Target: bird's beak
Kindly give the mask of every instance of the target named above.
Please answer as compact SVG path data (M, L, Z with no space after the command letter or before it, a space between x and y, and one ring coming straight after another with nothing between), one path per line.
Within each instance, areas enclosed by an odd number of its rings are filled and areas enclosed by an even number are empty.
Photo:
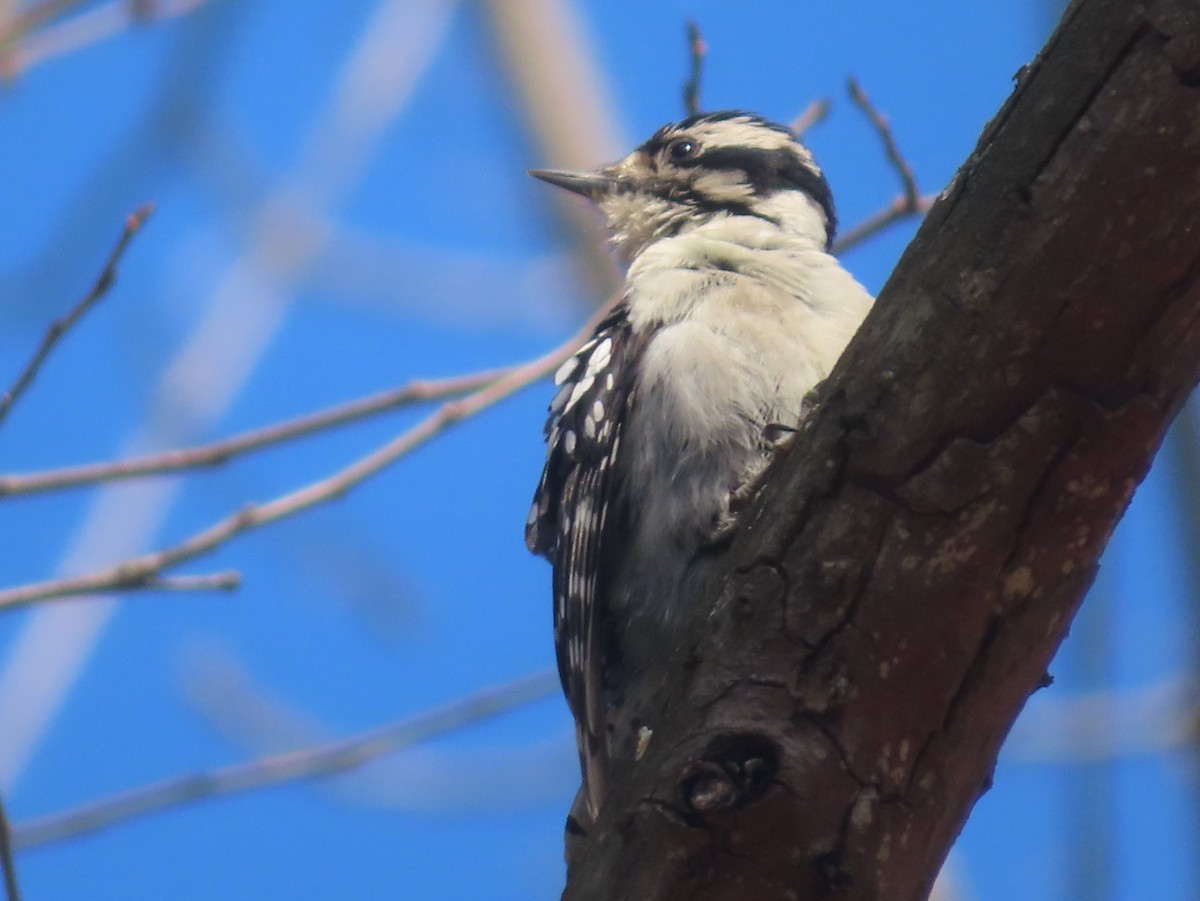
M594 200L612 190L616 182L614 176L604 170L588 172L578 171L531 169L529 175L572 192Z

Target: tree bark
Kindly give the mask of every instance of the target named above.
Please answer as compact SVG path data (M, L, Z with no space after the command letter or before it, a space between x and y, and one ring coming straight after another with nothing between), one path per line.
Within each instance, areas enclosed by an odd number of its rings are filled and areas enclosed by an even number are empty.
M1200 369L1200 7L1195 0L1077 0L926 221L821 394L817 412L772 469L722 564L724 573L680 648L637 706L657 711L640 760L616 760L600 822L570 843L567 899L890 899L923 899L976 798L988 787L1000 744L1028 696L1046 681L1046 669L1096 571L1098 557Z

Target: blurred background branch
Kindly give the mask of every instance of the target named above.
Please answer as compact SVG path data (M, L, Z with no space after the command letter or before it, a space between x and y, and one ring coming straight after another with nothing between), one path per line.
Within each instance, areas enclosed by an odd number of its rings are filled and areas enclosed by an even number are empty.
M20 901L20 894L13 855L11 828L2 798L0 798L0 874L2 874L6 901Z
M29 6L7 20L8 26L0 35L0 77L11 79L23 75L31 68L54 58L75 52L115 36L126 30L139 25L187 15L208 0L112 0L67 18L61 18L62 14L80 5L79 0L47 0Z
M831 103L828 98L819 98L812 101L790 122L789 126L794 134L798 137L803 137L806 132L826 119L831 108Z
M686 116L692 116L701 112L700 101L704 58L708 49L696 20L689 20L686 26L689 61L689 75L683 86L683 105Z
M130 460L96 463L36 473L0 475L0 498L76 487L114 480L163 474L222 465L242 455L307 436L410 405L472 392L492 384L512 368L486 371L441 379L413 380L399 387L293 419L273 424L198 447L153 454Z
M492 34L500 53L503 71L512 82L526 126L537 148L539 161L552 168L586 168L619 158L627 150L609 97L604 74L572 4L558 0L524 0L518 4L506 0L483 0ZM614 259L606 250L607 239L594 212L572 198L555 194L552 201L566 224L576 233L574 247L594 296L604 298L620 288L622 276Z
M417 715L322 746L295 750L211 771L165 780L56 814L17 825L13 830L13 844L19 849L68 839L168 808L232 793L261 789L284 782L325 778L358 768L375 759L446 733L469 727L559 691L557 673L549 670L481 691Z

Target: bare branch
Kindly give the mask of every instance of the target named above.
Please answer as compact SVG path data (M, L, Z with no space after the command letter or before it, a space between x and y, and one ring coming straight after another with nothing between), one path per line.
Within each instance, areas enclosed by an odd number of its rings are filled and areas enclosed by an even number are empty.
M330 799L353 805L404 811L473 812L514 810L561 803L564 796L576 788L573 740L566 729L558 728L534 737L526 732L512 739L481 735L478 740L449 747L444 743L413 754L395 754L320 787ZM257 679L232 650L219 643L204 640L187 649L182 662L182 687L189 708L240 752L239 760L325 744L339 736L320 713L296 703Z
M903 197L898 197L882 209L845 232L833 242L832 249L835 254L840 254L868 240L892 225L906 218L927 212L936 198L932 195L919 198L915 207L910 207Z
M183 592L196 591L234 591L241 586L241 576L239 572L231 570L208 574L185 576L162 577L147 581L142 587L146 590Z
M486 0L481 5L487 13L487 23L500 52L502 70L511 80L514 98L539 157L552 167L578 168L610 161L627 152L605 77L575 4L560 0ZM550 200L575 234L574 251L596 296L605 297L620 286L624 279L614 257L606 250L606 235L595 212L560 191Z
M6 27L0 34L0 51L5 51L12 46L43 25L79 4L82 0L42 0L42 2L34 3L18 10Z
M22 0L0 0L0 34L8 34L13 23L20 14L21 10Z
M900 151L886 117L875 108L860 85L853 77L848 80L848 89L851 99L864 113L875 128L883 143L886 156L896 171L902 185L902 192L882 209L846 231L833 242L833 253L841 253L864 242L897 222L914 215L924 214L931 206L935 197L921 195L912 168ZM831 104L827 98L819 98L812 101L789 125L797 138L825 119L829 112Z
M2 869L6 901L20 901L20 894L16 876L15 865L13 858L13 846L11 829L2 798L0 798L0 869Z
M56 57L71 53L110 38L144 22L152 22L183 16L202 5L207 0L112 0L106 4L86 10L75 16L42 28L30 29L27 23L18 23L24 30L10 29L18 39L0 42L0 77L15 78L34 66ZM77 0L47 4L66 8L77 4Z
M258 521L256 515L261 508L251 506L181 544L162 552L133 559L89 575L36 582L0 591L0 610L21 607L44 600L114 591L130 592L167 591L171 592L232 591L241 586L241 575L236 571L224 571L213 574L165 577L160 574L163 570L211 550L240 533L271 522L285 514L263 521Z
M690 73L683 86L683 102L686 115L691 116L700 113L700 94L704 61L707 51L707 46L699 27L695 20L689 20L686 27L689 56Z
M887 118L875 108L857 80L852 77L848 81L848 91L852 100L867 117L876 130L883 144L887 158L897 173L902 185L902 193L881 210L849 230L833 243L834 253L841 253L877 234L889 226L903 219L926 212L933 203L934 197L922 197L913 170L899 149Z
M851 76L848 80L848 91L852 100L868 118L876 130L883 144L888 159L897 171L901 179L907 204L914 209L919 201L920 193L911 167L899 150L887 118L874 106L857 80Z
M144 204L127 217L122 234L91 289L66 316L53 322L44 336L41 343L16 380L0 399L0 425L2 425L12 407L32 382L46 359L61 338L109 291L116 277L116 267L133 237L137 234L153 211L153 204Z
M162 781L131 790L54 815L19 824L13 831L13 846L21 849L87 834L138 816L222 795L253 790L284 783L323 778L356 769L380 757L449 732L478 723L556 693L559 685L556 671L545 670L502 685L489 688L425 712L329 744L269 756L248 762Z
M538 358L512 368L494 382L458 400L445 403L437 411L390 442L333 475L261 504L253 504L175 545L86 575L38 582L0 591L0 609L20 607L50 598L142 589L159 579L162 573L181 563L208 553L235 537L339 497L454 424L479 413L553 371L578 348L620 296L614 294L572 338Z
M817 98L810 102L802 112L789 123L789 128L797 138L801 137L810 129L824 120L828 115L832 104L828 98Z
M512 369L489 370L441 379L415 380L390 390L194 448L164 452L124 461L104 462L32 473L0 476L0 497L57 490L108 481L169 473L198 468L219 466L238 456L415 403L443 398L476 390L493 383Z

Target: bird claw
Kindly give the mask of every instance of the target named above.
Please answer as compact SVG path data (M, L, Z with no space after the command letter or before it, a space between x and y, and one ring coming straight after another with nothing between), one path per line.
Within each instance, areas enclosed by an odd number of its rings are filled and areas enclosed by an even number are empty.
M790 426L780 423L771 423L764 427L762 434L763 441L770 450L775 451L790 445L794 441L799 430L797 426Z
M762 437L767 454L745 474L741 482L729 493L725 509L717 516L715 524L706 538L705 545L711 547L727 542L738 530L741 511L749 504L761 485L764 474L775 454L795 441L799 430L799 426L791 426L781 423L769 423L762 429ZM811 412L816 406L806 400L804 411L805 415Z
M737 515L728 509L718 516L716 523L705 538L704 547L715 547L725 543L731 539L738 530L739 524Z

